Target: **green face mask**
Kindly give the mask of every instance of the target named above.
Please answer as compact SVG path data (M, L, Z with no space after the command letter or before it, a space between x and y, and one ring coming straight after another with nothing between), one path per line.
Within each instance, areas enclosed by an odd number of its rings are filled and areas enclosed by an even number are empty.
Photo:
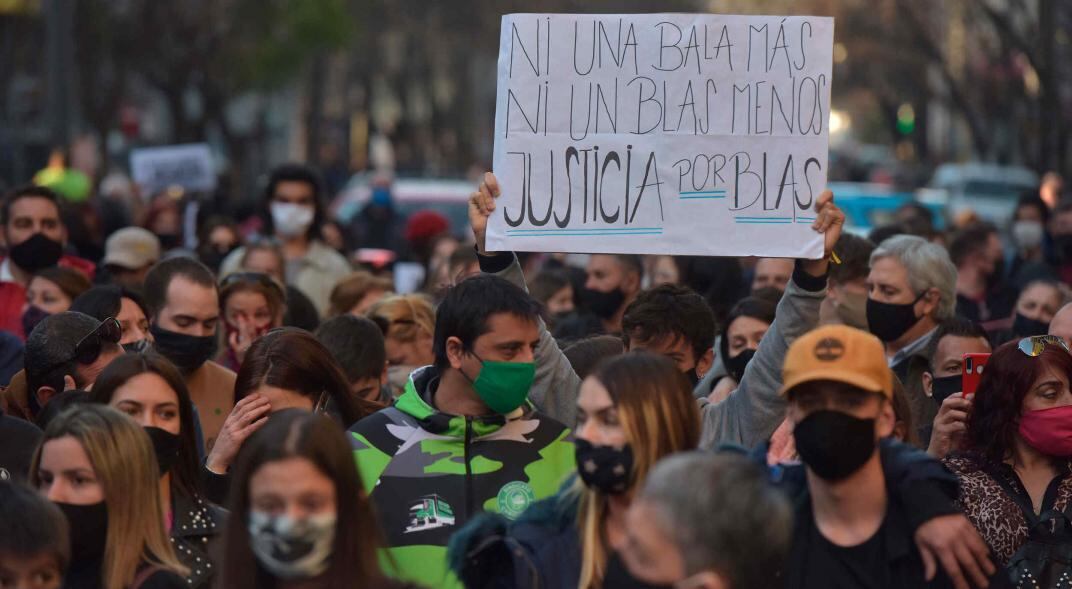
M512 412L522 405L526 400L535 377L536 365L532 362L507 362L485 361L475 354L472 355L482 362L482 370L474 381L462 373L471 382L474 389L483 402L495 413L504 415Z

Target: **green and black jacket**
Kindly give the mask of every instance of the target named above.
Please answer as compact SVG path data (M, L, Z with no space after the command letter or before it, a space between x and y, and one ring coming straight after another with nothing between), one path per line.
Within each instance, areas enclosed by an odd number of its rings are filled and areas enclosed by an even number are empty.
M515 518L535 501L555 495L565 477L575 472L574 451L570 429L527 406L508 416L463 417L439 412L431 402L440 381L435 367L426 367L414 372L399 402L356 423L349 432L363 486L373 501L388 547L385 563L392 576L434 587L461 587L446 564L446 547L451 535L472 517L488 510Z

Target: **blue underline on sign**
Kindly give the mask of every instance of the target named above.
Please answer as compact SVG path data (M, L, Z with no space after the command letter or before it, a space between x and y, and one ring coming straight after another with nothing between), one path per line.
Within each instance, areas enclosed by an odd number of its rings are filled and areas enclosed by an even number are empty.
M798 216L796 221L812 222L816 221L816 217Z
M679 193L679 197L682 199L720 199L726 197L726 190L713 190L711 191L688 191Z
M792 217L759 217L739 216L735 218L735 222L739 224L788 224L792 223Z

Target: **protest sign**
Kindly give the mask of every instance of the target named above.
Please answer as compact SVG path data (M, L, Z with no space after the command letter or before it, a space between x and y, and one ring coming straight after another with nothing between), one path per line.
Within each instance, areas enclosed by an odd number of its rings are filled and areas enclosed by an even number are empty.
M501 24L493 168L503 192L487 232L489 251L550 251L821 258L822 238L809 227L815 218L814 202L826 185L833 34L832 18L674 14L609 15L517 14L504 16Z
M130 159L132 178L148 196L172 186L180 186L189 191L213 191L216 186L216 173L211 152L208 144L200 143L135 149L131 151Z

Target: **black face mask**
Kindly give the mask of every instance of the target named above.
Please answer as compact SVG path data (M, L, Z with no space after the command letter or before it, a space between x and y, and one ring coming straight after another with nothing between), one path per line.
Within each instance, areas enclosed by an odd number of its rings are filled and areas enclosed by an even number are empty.
M215 335L199 337L174 332L152 325L150 330L154 338L154 348L167 358L186 374L193 372L215 355L217 347L217 339Z
M69 524L71 559L73 563L88 563L103 560L107 537L108 517L106 503L102 501L96 504L86 505L78 505L58 502L54 504L63 512Z
M144 339L130 342L121 345L126 353L140 353L149 349L150 343L148 339Z
M618 312L625 300L625 294L619 287L609 292L604 292L585 288L582 293L582 300L585 306L593 313L601 319L610 319Z
M820 410L812 413L796 425L793 432L796 448L803 462L817 475L823 479L833 482L843 480L861 468L873 454L876 447L874 419L860 419L839 411L827 410Z
M179 247L182 245L182 234L174 234L166 233L164 234L156 234L160 242L162 251L165 251Z
M915 315L915 304L927 293L923 292L911 303L903 304L885 303L869 298L866 305L866 313L870 332L882 341L887 343L895 341L901 337L910 329L918 323L920 319Z
M1028 318L1016 312L1012 328L1013 334L1017 337L1023 337L1037 335L1044 335L1048 333L1050 323Z
M59 242L46 237L43 233L36 233L28 239L10 248L9 253L11 260L20 268L30 273L34 273L42 269L55 266L63 255L63 245Z
M757 350L748 348L739 353L737 356L728 357L724 359L724 364L727 369L728 374L736 381L740 383L747 366L754 356Z
M161 476L168 473L178 458L180 447L180 436L159 428L151 426L147 426L143 428L151 440Z
M208 247L199 254L201 261L212 270L217 271L225 258L238 247L233 247L223 250L213 247Z
M633 463L633 455L628 444L621 449L608 446L596 446L578 437L575 441L575 456L579 476L587 487L608 495L615 495L623 493L628 490Z
M28 338L31 333L38 323L39 323L51 314L34 305L27 308L21 317L24 335Z
M963 387L963 379L961 375L952 375L943 377L934 377L932 380L932 387L931 396L935 403L941 405L945 399L954 394L961 392Z

